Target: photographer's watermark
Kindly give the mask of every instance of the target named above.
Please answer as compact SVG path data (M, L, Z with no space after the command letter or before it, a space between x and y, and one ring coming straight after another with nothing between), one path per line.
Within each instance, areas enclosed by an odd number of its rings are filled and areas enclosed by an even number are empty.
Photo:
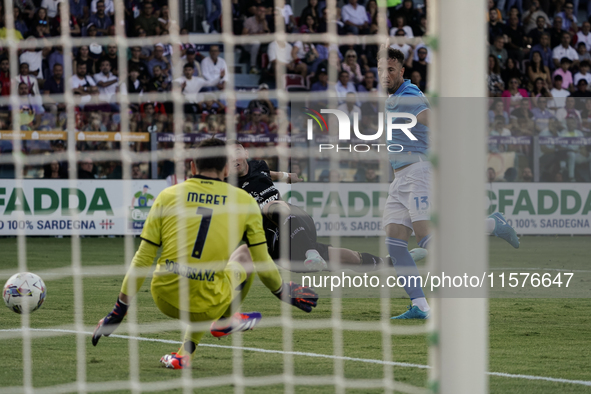
M338 140L351 141L351 121L348 115L343 111L336 109L321 109L319 114L319 112L309 108L304 108L307 112L304 113L312 118L307 120L307 140L314 140L313 126L315 121L323 132L328 130L328 125L325 119L321 114L333 114L337 117L338 125ZM387 140L392 140L392 136L393 130L400 130L412 141L417 141L417 138L412 134L411 130L417 123L417 119L415 115L403 112L386 112L386 134ZM374 148L379 152L381 147L385 147L389 153L398 153L403 151L404 147L399 144L351 144L343 146L331 144L325 144L319 144L319 151L328 150L344 151L366 152ZM384 113L378 112L378 131L374 134L362 134L359 130L359 114L353 111L353 132L356 138L363 141L376 141L380 139L384 131ZM394 119L410 119L410 123L394 123Z

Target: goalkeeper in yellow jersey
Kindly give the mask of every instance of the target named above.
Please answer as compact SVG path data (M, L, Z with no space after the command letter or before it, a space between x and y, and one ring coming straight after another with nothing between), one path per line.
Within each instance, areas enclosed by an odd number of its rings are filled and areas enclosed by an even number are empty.
M93 334L92 342L95 347L101 336L109 336L124 319L131 298L138 292L161 246L162 250L151 284L151 292L156 305L165 315L177 319L187 319L193 323L213 321L210 331L217 337L254 328L262 316L259 312L231 314L233 299L242 302L250 288L256 271L263 284L277 297L307 312L317 305L318 296L312 289L293 283L284 283L267 249L261 214L256 201L247 193L222 181L228 176L228 162L223 141L214 138L201 142L196 160L192 163L193 177L185 182L168 188L159 194L150 210L141 235L142 241L123 282L117 303L112 311L100 321ZM177 352L163 356L160 361L167 367L177 369L189 366L198 344L205 332L188 329L182 346ZM232 253L242 238L248 246L253 259L252 268L233 258Z

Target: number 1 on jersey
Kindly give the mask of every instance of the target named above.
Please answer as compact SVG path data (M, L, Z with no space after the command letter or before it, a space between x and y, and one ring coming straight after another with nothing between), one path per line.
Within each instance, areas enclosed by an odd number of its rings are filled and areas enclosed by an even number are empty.
M213 209L202 207L198 207L196 214L202 216L202 218L197 235L192 254L192 258L200 259L202 254L208 231L210 226Z

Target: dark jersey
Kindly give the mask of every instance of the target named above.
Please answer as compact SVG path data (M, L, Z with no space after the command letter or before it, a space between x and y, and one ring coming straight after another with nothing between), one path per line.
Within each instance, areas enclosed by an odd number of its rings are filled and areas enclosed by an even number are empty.
M290 266L285 268L295 272L307 272L307 268L298 266L295 262L301 262L306 259L305 252L311 249L317 250L324 259L328 261L328 245L316 243L317 235L313 219L304 211L296 206L289 205L291 213L283 225L279 226L263 214L263 223L269 254L276 261L281 257L279 235L290 237L289 250ZM247 162L249 167L247 174L238 178L238 187L243 189L255 199L261 210L272 201L281 200L281 196L271 178L269 168L265 161L251 160Z
M281 199L280 193L276 188L273 181L272 181L269 168L265 161L251 160L247 162L249 168L247 174L238 178L238 187L241 188L250 194L257 202L261 211L269 202Z

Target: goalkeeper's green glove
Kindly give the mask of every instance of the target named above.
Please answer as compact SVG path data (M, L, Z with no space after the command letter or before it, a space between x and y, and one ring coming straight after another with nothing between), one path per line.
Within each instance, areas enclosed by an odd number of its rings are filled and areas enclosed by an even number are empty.
M93 346L96 346L101 336L108 336L114 332L121 322L126 314L129 306L118 299L112 311L104 318L100 320L98 324L93 333L92 342Z
M308 313L312 311L312 308L317 306L318 295L312 288L292 282L286 283L284 282L277 292L272 292L276 297L285 302L289 303L298 308Z

